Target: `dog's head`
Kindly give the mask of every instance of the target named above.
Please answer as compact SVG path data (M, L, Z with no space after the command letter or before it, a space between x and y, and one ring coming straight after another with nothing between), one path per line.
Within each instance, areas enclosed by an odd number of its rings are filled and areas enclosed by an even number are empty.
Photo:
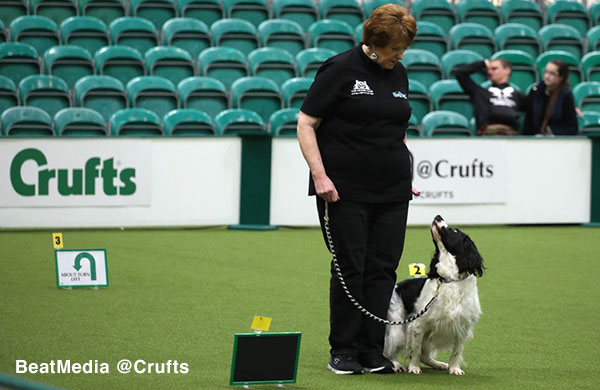
M436 251L430 265L429 277L440 277L448 279L461 280L471 275L482 276L484 270L483 259L474 243L468 235L456 228L449 227L442 217L438 215L434 219L431 226L431 232Z

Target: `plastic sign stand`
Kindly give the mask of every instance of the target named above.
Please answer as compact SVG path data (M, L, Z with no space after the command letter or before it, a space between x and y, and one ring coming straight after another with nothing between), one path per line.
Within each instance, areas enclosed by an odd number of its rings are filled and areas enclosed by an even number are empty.
M61 288L78 287L95 287L108 286L108 275L106 249L72 249L68 250L62 249L55 250L57 287Z

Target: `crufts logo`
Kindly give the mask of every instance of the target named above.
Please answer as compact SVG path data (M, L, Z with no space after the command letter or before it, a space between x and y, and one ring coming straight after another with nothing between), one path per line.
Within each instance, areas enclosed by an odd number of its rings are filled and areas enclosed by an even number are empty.
M492 178L494 175L494 166L474 158L471 164L455 164L443 159L434 163L427 160L423 160L418 163L416 167L417 173L422 179L427 179L434 175L440 178Z
M134 168L123 169L119 172L114 166L114 159L110 158L102 161L99 157L93 157L88 159L83 169L43 169L48 163L46 156L38 149L30 148L21 151L14 156L10 168L10 178L13 189L22 196L49 195L49 189L53 178L59 194L64 196L83 195L96 195L96 178L102 177L102 187L104 194L109 196L120 195L133 195L136 190L135 176L136 172ZM29 161L36 163L39 168L36 182L26 183L22 175L22 167ZM119 177L120 183L115 184L115 178Z

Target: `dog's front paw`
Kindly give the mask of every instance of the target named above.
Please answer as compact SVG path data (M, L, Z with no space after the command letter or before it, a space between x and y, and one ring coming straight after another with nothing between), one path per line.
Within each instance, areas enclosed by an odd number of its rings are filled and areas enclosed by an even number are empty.
M422 372L419 366L415 366L409 365L408 369L408 373L411 374L421 374Z
M449 374L452 375L465 375L465 372L458 367L451 367L449 370Z
M397 361L393 361L394 369L395 372L406 372L406 368Z

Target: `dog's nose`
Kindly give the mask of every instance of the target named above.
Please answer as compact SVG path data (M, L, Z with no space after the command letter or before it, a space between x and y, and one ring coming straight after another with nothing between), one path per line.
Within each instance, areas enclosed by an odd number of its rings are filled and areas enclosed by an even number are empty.
M438 215L433 219L437 222L441 222L445 220L439 215Z

